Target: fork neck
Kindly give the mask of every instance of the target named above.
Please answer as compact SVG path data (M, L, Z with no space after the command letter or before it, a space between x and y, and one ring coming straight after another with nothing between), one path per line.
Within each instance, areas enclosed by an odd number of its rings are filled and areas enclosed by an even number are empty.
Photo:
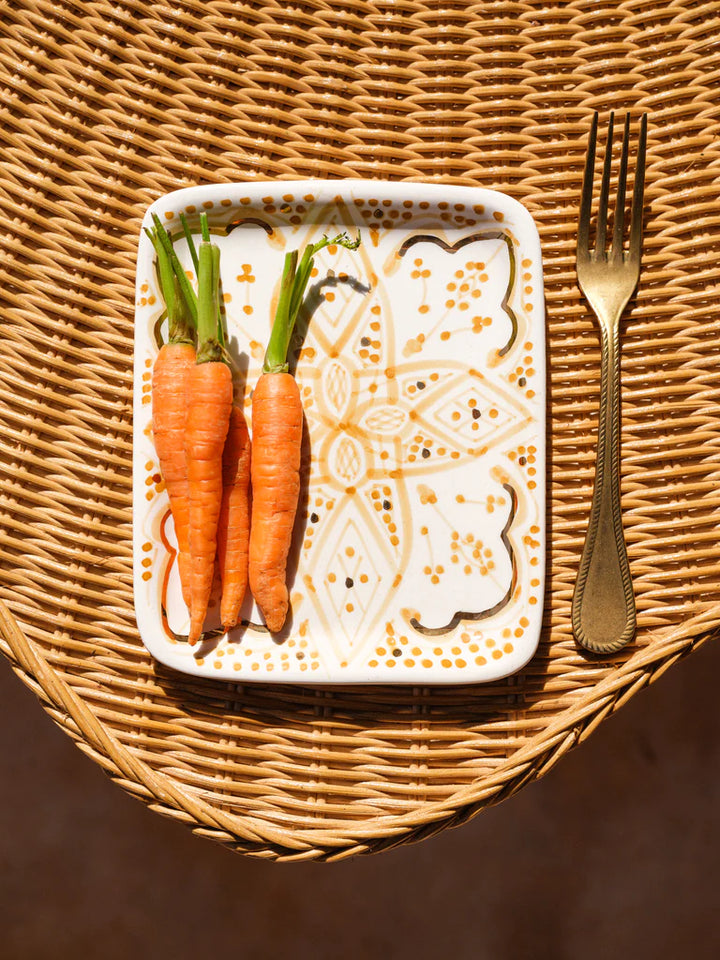
M600 297L592 296L586 292L586 296L590 302L596 315L602 330L609 332L614 330L617 338L621 318L630 300L633 290L628 290L627 285L623 288L619 285L608 285Z

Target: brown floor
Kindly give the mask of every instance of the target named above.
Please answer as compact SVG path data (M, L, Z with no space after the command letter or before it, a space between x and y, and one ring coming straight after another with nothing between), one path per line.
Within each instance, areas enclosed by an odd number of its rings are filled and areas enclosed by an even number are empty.
M720 925L717 912L720 848L720 715L715 705L720 677L720 642L706 645L640 694L541 781L463 826L420 844L339 864L272 864L237 856L152 813L110 782L51 722L4 661L0 662L0 793L3 822L0 843L0 955L6 960L153 958L283 958L323 960L456 958L530 960L651 960L720 957Z

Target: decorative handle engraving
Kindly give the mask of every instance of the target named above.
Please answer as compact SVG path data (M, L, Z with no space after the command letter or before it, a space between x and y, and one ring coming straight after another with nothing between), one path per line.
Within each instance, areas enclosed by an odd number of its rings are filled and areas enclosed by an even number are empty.
M619 650L633 638L636 628L636 610L622 525L619 480L620 456L620 379L618 322L607 324L601 322L601 383L597 463L591 513L572 604L572 622L574 634L579 644L589 650L603 654Z

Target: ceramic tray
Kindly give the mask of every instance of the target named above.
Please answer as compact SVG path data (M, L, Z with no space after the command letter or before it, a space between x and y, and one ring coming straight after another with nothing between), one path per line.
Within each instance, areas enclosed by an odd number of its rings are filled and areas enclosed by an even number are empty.
M358 252L330 247L319 253L308 293L306 329L300 331L294 358L306 416L304 483L289 568L292 611L282 635L269 634L249 598L242 625L224 636L217 629L217 601L210 609L204 641L191 648L185 640L188 622L176 572L174 531L152 441L150 382L152 365L166 330L151 244L141 233L138 254L135 344L134 491L134 577L136 618L145 646L158 660L180 671L223 680L330 683L438 683L491 681L519 670L536 651L542 618L545 540L545 336L540 247L536 228L525 207L501 193L464 187L343 180L230 184L188 188L164 196L147 211L145 227L155 211L171 233L179 232L182 211L196 230L200 211L206 211L221 252L221 274L238 398L243 396L249 418L251 391L260 371L286 251L344 230L363 235ZM190 272L192 265L184 242L177 241L178 254Z

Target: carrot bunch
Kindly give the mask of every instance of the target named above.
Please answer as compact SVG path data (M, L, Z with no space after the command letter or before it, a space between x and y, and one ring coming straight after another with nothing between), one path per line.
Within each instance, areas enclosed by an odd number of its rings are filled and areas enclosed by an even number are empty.
M167 486L178 540L178 566L184 598L190 614L189 643L194 644L202 632L214 580L215 564L218 552L223 589L221 616L225 630L236 624L245 595L247 580L249 437L241 406L233 406L233 379L227 359L219 300L220 278L220 250L210 239L206 215L201 217L202 239L197 250L184 218L182 222L198 280L196 296L173 249L172 241L156 216L153 230L148 232L156 252L160 285L170 319L181 297L186 323L181 332L192 339L182 340L182 357L175 345L179 336L170 322L169 343L162 348L155 363L153 381L153 433L162 475ZM166 421L172 424L172 430L163 429Z
M190 613L189 643L194 644L202 633L218 559L222 581L221 624L226 631L237 624L248 584L269 631L278 632L284 625L289 605L286 570L299 498L303 411L297 383L288 370L288 350L314 264L315 253L331 244L357 249L361 238L351 241L344 233L307 246L300 257L297 250L286 254L278 302L262 370L252 396L252 445L241 406L233 404L233 378L227 359L220 305L220 250L211 240L205 214L201 216L202 239L197 250L184 217L182 222L198 281L195 295L173 249L172 241L156 217L150 234L157 256L158 272L170 322L169 342L160 351L153 375L153 430L161 471L168 489L178 540L178 563L184 597Z

